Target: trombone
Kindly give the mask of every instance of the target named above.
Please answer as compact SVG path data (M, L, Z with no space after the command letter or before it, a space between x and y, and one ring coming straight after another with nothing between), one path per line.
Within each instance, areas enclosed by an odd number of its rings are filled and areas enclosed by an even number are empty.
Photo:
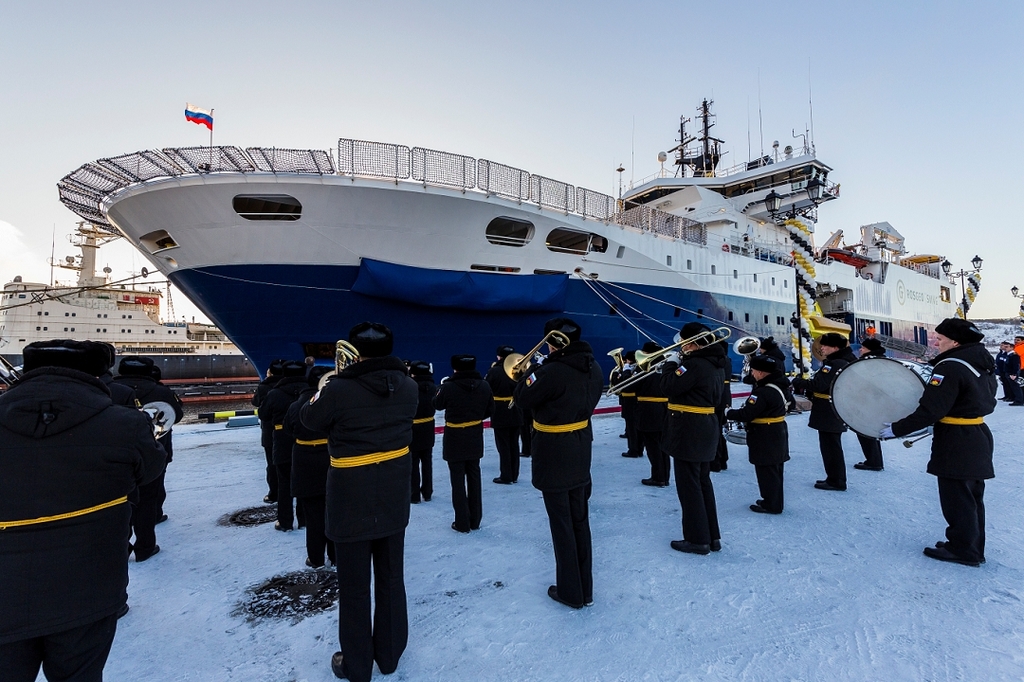
M546 334L542 340L531 350L527 354L511 353L503 360L503 368L505 372L512 380L517 381L522 377L534 357L545 344L549 344L557 349L561 349L569 345L570 339L563 333L555 329Z
M355 346L346 340L337 340L336 345L335 370L323 375L318 384L318 390L322 390L333 377L340 373L346 368L357 361L359 354Z
M685 339L681 339L672 345L649 354L638 350L635 354L637 369L631 377L609 388L608 395L617 395L627 388L646 378L649 374L659 371L662 365L668 360L668 356L676 352L680 352L684 355L689 352L680 350L688 345L695 344L702 348L725 341L731 336L731 331L725 326L710 331L706 331Z

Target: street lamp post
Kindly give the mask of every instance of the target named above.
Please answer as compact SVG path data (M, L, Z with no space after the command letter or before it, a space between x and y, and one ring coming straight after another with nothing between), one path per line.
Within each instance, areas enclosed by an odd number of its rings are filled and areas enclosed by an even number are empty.
M948 278L951 284L955 284L958 277L960 281L962 298L961 307L964 314L964 319L967 319L968 310L970 305L966 294L965 279L971 275L978 273L982 267L983 259L976 255L971 261L974 270L961 270L955 273L951 271L952 264L948 260L944 260L941 264L941 268L943 272Z
M1021 329L1022 333L1024 333L1024 294L1020 294L1017 286L1013 286L1011 289L1011 293L1014 298L1022 299L1019 312Z

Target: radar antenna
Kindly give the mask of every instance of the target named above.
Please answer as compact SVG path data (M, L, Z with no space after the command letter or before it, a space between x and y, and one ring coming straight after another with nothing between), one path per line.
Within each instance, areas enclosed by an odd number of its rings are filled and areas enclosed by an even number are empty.
M692 120L681 116L680 123L680 143L673 151L677 151L676 165L682 170L686 167L690 168L694 177L714 177L716 168L721 156L721 146L725 141L711 136L710 130L715 124L712 120L716 117L711 111L713 100L704 99L698 110L698 118L701 131L701 137L687 136L684 125ZM687 149L688 145L696 141L701 143L700 150Z

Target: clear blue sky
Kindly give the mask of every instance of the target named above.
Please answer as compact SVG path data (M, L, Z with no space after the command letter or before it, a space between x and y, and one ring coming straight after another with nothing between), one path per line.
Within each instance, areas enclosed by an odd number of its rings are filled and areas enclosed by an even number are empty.
M766 149L774 138L786 145L809 124L808 89L812 94L816 150L842 185L841 199L820 209L818 242L840 227L852 236L861 224L887 220L906 236L911 251L945 254L960 269L977 253L985 259L982 289L972 317L1015 317L1018 305L1007 291L1015 284L1024 288L1024 240L1016 207L1023 142L1024 3L882 2L608 2L207 2L199 4L120 2L0 2L0 86L5 105L0 112L0 281L18 274L46 280L52 230L56 226L59 256L72 251L59 243L77 218L59 203L54 183L86 161L141 149L206 144L207 131L183 119L185 101L216 110L216 143L246 146L333 147L340 136L432 147L487 158L612 194L620 161L638 179L657 172L656 154L673 146L680 114L691 116L702 97L713 98L729 164L747 160L748 131L755 156L760 152L758 116L759 91ZM141 266L143 260L125 246L107 249L116 275Z

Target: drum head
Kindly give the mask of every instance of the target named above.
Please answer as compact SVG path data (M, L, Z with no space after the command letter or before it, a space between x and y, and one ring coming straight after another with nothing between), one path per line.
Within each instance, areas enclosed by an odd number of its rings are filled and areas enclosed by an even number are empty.
M876 438L886 423L895 422L915 412L926 385L918 373L898 361L887 358L871 358L857 361L844 368L836 378L832 390L832 400L837 414L852 430L867 437Z

